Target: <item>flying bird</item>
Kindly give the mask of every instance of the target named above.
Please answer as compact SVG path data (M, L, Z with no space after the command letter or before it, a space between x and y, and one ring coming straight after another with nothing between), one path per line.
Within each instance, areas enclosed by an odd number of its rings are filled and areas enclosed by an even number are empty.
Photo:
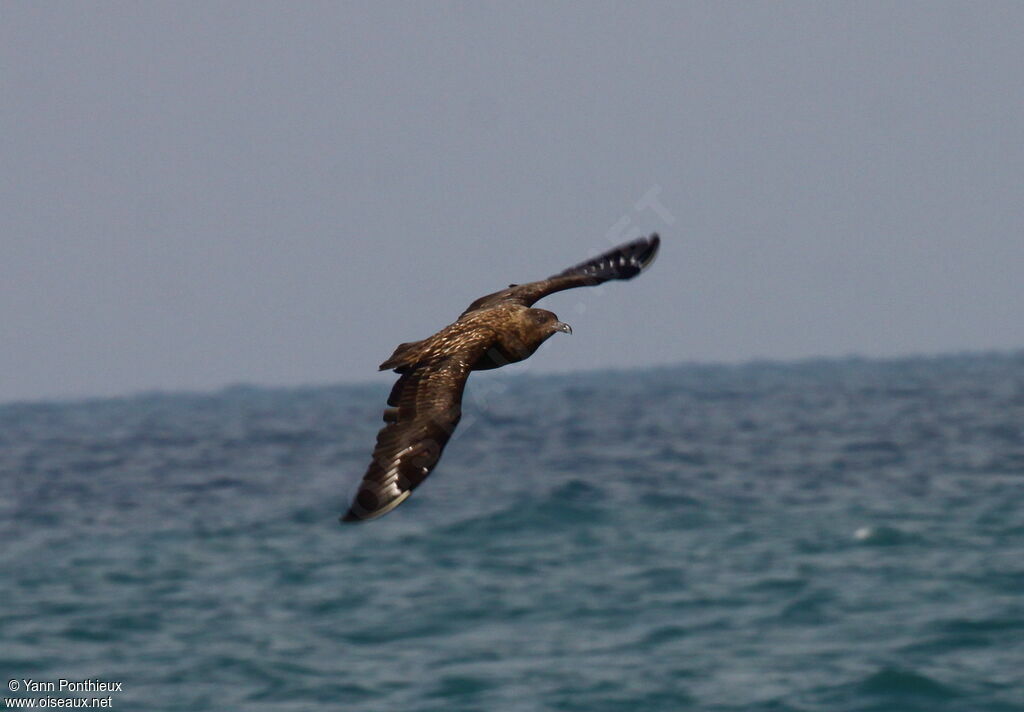
M461 416L461 399L470 371L492 369L529 358L543 342L557 332L572 333L572 329L550 311L531 307L536 301L553 293L577 287L598 285L610 280L630 280L654 262L660 243L657 233L622 245L543 280L508 287L477 299L451 324L423 340L400 344L391 356L379 366L380 370L392 369L401 376L391 390L383 416L386 425L379 431L371 462L348 511L340 521L353 522L377 518L401 504L430 475Z

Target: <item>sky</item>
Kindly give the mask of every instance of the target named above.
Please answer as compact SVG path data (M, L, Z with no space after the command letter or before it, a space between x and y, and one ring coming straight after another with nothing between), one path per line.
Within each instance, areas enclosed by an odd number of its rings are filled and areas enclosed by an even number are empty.
M118 395L150 390L213 389L236 383L287 385L390 380L375 370L399 342L421 339L453 320L474 298L512 283L542 278L635 236L657 230L664 240L656 265L635 281L558 294L540 303L574 326L515 369L545 372L676 363L852 355L878 356L1024 348L1024 2L415 3L379 2L5 2L0 11L0 401Z

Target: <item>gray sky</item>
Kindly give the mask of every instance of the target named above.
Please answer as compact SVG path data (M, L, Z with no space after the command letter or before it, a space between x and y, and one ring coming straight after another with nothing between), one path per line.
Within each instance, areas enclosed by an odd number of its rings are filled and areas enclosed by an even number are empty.
M1024 2L676 3L61 3L4 2L0 15L0 400L129 393L143 389L210 388L237 382L288 384L368 380L397 343L424 337L450 321L474 298L510 283L543 277L641 232L658 230L665 239L657 265L637 281L558 295L542 303L576 328L518 367L532 372L678 362L850 354L880 355L1024 347Z

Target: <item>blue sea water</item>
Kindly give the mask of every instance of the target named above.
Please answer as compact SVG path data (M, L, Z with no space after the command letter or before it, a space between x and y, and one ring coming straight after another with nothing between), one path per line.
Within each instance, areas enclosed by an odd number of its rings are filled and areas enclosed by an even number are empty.
M874 361L844 360L738 366L695 366L557 376L475 374L467 394L464 420L435 473L407 503L379 521L353 526L336 523L367 463L388 386L344 386L287 390L237 387L211 394L154 394L122 399L0 405L0 668L6 681L104 680L121 682L112 710L635 711L1024 711L1024 354ZM23 689L10 697L43 698Z

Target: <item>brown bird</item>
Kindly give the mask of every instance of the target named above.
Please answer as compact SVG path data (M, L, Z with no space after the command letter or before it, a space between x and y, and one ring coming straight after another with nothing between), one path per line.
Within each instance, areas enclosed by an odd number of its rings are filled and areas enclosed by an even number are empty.
M531 308L535 302L550 294L575 287L599 285L609 280L630 280L654 262L660 242L657 234L624 244L546 279L507 288L477 299L451 324L424 340L400 344L389 359L380 365L380 370L392 369L400 375L389 396L383 418L387 425L379 431L371 462L343 522L351 522L376 518L400 505L434 468L445 446L460 419L462 394L470 371L496 368L523 360L533 354L541 344L556 332L572 333L572 329L547 310Z

